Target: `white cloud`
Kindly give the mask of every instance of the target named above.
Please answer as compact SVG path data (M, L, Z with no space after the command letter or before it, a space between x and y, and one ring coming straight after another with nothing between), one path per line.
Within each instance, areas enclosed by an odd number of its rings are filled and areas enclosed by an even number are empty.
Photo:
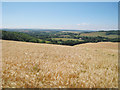
M29 28L33 29L31 28L36 29L66 29L70 30L68 29L77 30L117 30L118 26L119 25L115 25L107 24L108 25L98 24L84 23L80 23L78 24L72 24L60 25L56 24L55 26L55 24L43 25L24 25L26 26L18 25L14 24L13 26L13 24L8 26L7 25L3 25L3 28Z
M81 23L76 25L80 26L85 26L90 24L87 23Z

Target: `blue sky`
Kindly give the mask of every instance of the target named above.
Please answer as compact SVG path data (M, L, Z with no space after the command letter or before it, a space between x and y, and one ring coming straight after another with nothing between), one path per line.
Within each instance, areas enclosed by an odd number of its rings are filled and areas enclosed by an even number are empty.
M116 2L15 2L3 2L2 7L2 24L3 28L28 28L53 29L66 29L85 30L101 30L105 29L106 30L113 29L117 29L118 27L118 3Z

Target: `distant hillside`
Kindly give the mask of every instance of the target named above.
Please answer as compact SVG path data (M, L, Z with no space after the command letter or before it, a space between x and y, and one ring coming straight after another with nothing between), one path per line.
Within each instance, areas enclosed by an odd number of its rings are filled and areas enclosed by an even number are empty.
M80 32L76 30L77 31L47 31L29 30L31 31L27 30L23 30L15 32L14 30L6 31L3 30L2 33L2 39L7 40L22 41L27 42L42 43L52 44L65 45L69 45L71 46L84 43L88 43L101 42L120 42L120 40L118 36L120 35L119 31L105 31L89 32Z
M14 32L6 31L2 31L2 39L7 40L11 40L20 41L33 42L38 42L38 39L27 34L18 32Z
M114 38L118 38L118 37L120 34L120 30L113 30L109 31L104 31L90 32L82 33L81 36L85 36L94 37L100 36L103 37Z

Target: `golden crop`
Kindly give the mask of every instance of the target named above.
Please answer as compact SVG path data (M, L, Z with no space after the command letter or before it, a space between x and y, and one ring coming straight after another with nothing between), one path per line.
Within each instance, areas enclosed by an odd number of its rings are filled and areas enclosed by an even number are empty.
M105 42L97 43L92 43L84 44L73 46L65 46L59 45L45 44L31 43L23 42L11 41L3 40L2 43L2 87L5 88L22 88L20 87L27 88L118 88L118 43Z

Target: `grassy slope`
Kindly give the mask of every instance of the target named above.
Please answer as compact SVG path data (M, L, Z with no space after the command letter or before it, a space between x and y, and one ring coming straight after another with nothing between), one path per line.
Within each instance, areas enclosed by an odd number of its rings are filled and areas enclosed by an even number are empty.
M3 87L6 88L10 87L14 87L18 88L23 87L28 88L26 87L33 88L40 88L44 87L48 88L53 87L64 87L69 88L73 87L77 88L88 87L88 88L93 87L100 88L98 87L105 88L113 88L118 87L118 44L109 42L107 43L92 43L84 44L73 46L64 46L60 45L44 44L31 43L23 42L11 41L3 40L3 46L2 50L3 52L2 56L3 66Z

